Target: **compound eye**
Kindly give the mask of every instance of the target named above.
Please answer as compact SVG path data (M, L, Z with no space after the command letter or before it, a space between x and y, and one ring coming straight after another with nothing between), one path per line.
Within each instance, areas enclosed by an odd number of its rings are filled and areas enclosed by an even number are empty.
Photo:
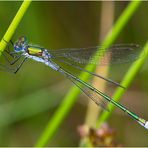
M21 36L19 39L19 43L23 43L27 42L27 38L25 36Z
M14 46L16 52L17 50L17 52L25 50L27 46L27 42L26 44L27 40L25 36L21 36L15 43Z

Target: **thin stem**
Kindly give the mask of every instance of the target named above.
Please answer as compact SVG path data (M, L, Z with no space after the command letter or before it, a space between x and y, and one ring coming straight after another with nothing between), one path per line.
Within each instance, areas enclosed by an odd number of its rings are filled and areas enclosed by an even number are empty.
M115 2L111 1L111 2L102 1L101 6L100 24L100 30L99 39L101 42L104 38L107 32L109 31L113 24L114 16L114 10ZM85 120L84 126L85 125L92 128L96 128L96 123L101 112L101 107L96 105L91 99L89 99ZM105 92L106 86L106 81L102 81L101 79L97 79L95 76L94 79L92 81L92 86L93 86L99 90L103 92ZM107 66L98 66L95 71L96 74L98 74L102 75L107 78L107 76L109 72L109 65L105 65ZM88 146L91 142L89 138L84 136L84 137L81 138L79 146ZM108 57L108 64L110 59ZM108 25L104 25L104 23L108 23L106 24ZM106 21L107 19L107 22ZM84 129L85 131L85 128Z
M24 1L18 11L16 15L8 28L0 43L0 56L1 54L6 47L8 42L9 42L16 29L24 15L28 8L31 2L31 0L27 0L27 1L24 0Z
M44 146L49 142L64 119L68 114L76 101L79 94L80 94L80 90L75 86L73 86L65 97L63 101L51 119L47 124L47 126L39 138L36 144L36 147L40 147ZM116 23L112 29L112 31L108 34L106 38L102 44L106 47L110 46L115 40L121 31L135 12L140 4L140 1L132 1L125 10L119 18ZM80 78L85 81L87 81L88 80L90 76L87 74L81 73ZM88 65L86 68L91 71L94 71L95 67L94 65Z

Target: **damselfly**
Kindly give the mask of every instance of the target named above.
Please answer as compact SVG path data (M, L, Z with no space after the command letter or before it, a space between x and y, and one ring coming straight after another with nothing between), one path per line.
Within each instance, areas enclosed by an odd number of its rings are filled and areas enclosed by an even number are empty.
M104 104L107 102L112 104L114 105L138 122L141 125L147 129L148 129L148 121L144 120L134 113L130 111L125 107L117 102L115 102L112 98L100 91L95 88L88 83L85 82L76 76L72 73L62 67L58 62L60 62L77 69L88 73L92 75L103 79L120 87L125 88L118 83L110 79L106 78L103 77L99 75L89 71L79 66L78 64L96 64L100 65L110 63L108 64L117 63L122 63L131 61L136 60L139 56L140 46L135 44L125 44L115 45L108 48L106 53L106 49L100 46L96 47L86 48L75 49L75 48L71 49L49 50L46 49L35 45L29 44L26 38L26 37L22 36L13 44L12 42L14 49L14 51L5 51L12 56L14 60L10 62L6 55L4 55L5 59L12 65L16 63L20 60L21 60L16 68L12 69L11 67L7 67L7 70L8 69L15 73L19 70L25 61L29 58L35 60L35 61L43 63L54 70L59 72L65 76L70 80L83 92L90 98L98 105L106 109ZM96 63L96 59L100 58L101 63ZM0 67L4 68L6 67L2 66ZM3 39L6 43L8 42Z

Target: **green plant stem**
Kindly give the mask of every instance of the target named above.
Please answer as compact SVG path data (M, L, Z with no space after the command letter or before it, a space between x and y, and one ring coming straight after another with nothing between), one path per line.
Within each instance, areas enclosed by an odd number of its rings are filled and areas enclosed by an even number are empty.
M147 42L144 47L142 52L140 56L140 59L133 63L132 65L126 74L124 78L121 83L121 85L127 88L128 88L134 79L136 75L137 74L144 63L148 56L148 42ZM97 127L98 127L110 117L112 113L115 108L115 106L111 104L108 105L108 106L110 110L110 112L106 112L104 111L101 115L99 119L98 118ZM119 101L126 90L124 89L118 88L115 92L113 96L113 99L117 102Z
M103 42L103 45L107 46L107 47L111 45L113 42L114 41L115 41L117 37L124 27L128 22L130 18L131 18L138 8L140 6L141 2L140 0L138 1L134 1L134 0L130 2L130 3L125 10L124 12L123 10L123 12L116 23L107 36Z
M31 2L31 0L27 0L27 1L24 0L24 1L18 11L16 15L8 28L0 43L0 56L1 54L6 47L8 42L9 42L16 29L24 15L28 8ZM5 42L6 40L7 42L7 43Z
M79 94L80 94L80 90L75 86L73 87L72 87L64 99L60 106L55 113L51 119L48 123L47 126L39 138L36 144L36 147L41 147L46 145L51 139L55 133L59 126L62 122L66 116L70 111L72 107L76 101ZM115 40L121 31L127 23L137 9L140 4L140 1L132 1L127 7L118 20L106 38L102 44L103 45L106 47L109 47ZM80 78L85 81L87 81L88 80L90 76L89 75L85 73L81 73ZM95 70L95 65L88 65L86 68L91 71Z

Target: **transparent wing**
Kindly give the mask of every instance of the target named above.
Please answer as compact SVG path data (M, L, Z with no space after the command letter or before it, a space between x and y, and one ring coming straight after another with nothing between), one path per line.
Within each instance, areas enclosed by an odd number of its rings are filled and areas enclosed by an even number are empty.
M75 48L65 49L53 50L49 50L49 53L54 57L63 59L63 58L77 63L84 64L88 64L88 63L100 65L113 64L124 63L128 62L133 61L139 58L139 55L141 51L141 47L139 45L135 44L116 44L118 45L114 45L107 49L102 46L91 47L87 48L81 48L77 49ZM100 58L100 63L98 63L97 64L96 59ZM105 52L106 50L106 54Z
M94 89L90 89L87 85L87 84L89 85L88 83L84 85L84 83L83 83L80 81L79 81L77 77L73 76L70 76L72 75L68 72L69 71L65 72L64 71L66 70L62 69L62 74L63 72L65 73L63 74L76 85L88 98L92 99L92 101L93 101L99 106L103 109L107 110L105 111L109 111L107 108L107 104L110 103L101 96L96 92L92 90Z
M103 109L107 111L109 111L109 109L107 107L108 102L97 94L97 93L93 91L85 86L81 86L81 84L77 81L71 78L68 78L84 93L89 99L90 99Z
M89 73L89 74L102 79L108 82L120 87L124 89L126 88L122 86L119 84L119 83L112 80L108 78L106 78L100 75L87 70L86 69L81 67L80 65L73 62L73 63L70 61L66 61L62 59L55 58L53 59L57 61L54 62L58 63L56 62L60 62L60 63L57 64L59 65L62 63L61 62L67 65L71 67L72 68L74 68L84 72Z

